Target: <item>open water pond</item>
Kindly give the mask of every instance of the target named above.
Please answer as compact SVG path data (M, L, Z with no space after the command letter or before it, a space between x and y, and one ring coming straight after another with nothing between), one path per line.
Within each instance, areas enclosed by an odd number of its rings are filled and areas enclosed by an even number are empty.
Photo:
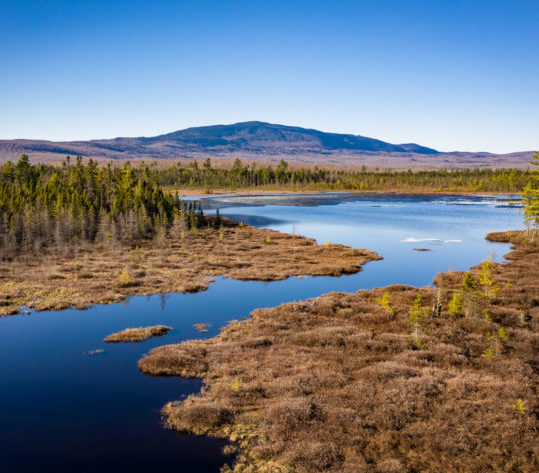
M465 269L491 256L498 261L509 250L507 245L487 242L484 237L487 232L522 228L522 210L507 196L421 196L370 194L298 194L289 196L215 196L204 200L208 212L219 206L221 213L255 225L313 237L323 244L326 240L378 251L385 259L381 261L368 263L359 274L338 278L322 277L295 278L269 283L218 279L207 291L196 294L177 294L132 297L124 303L96 306L84 311L68 310L0 318L0 404L0 472L145 472L149 471L216 472L227 459L221 452L224 442L209 438L181 435L161 428L160 409L165 402L183 397L200 389L201 382L176 378L151 378L138 373L137 360L153 347L188 339L214 336L227 321L248 316L253 309L316 296L332 291L351 291L397 283L428 285L438 271ZM101 340L107 335L123 328L157 324L170 325L175 329L165 336L140 343L106 345ZM200 333L193 328L194 322L211 324L207 333ZM432 251L416 251L415 247Z

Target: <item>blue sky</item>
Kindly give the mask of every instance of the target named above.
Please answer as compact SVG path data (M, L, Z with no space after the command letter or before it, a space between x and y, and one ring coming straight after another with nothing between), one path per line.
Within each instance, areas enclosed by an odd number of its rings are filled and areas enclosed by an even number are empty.
M256 120L369 136L392 142L415 142L442 150L459 150L503 152L539 149L539 1L410 0L330 1L231 0L211 1L116 1L0 0L0 139L21 138L65 140L154 135L194 126Z

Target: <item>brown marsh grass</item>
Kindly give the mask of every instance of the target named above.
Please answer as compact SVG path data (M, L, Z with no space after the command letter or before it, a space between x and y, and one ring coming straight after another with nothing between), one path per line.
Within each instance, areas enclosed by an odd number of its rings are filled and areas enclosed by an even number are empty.
M211 277L221 276L235 279L274 281L301 274L335 276L360 271L363 263L381 258L372 251L351 249L342 245L317 245L313 239L253 227L225 219L220 229L204 229L194 233L188 232L174 236L168 235L164 242L147 242L137 250L127 246L112 247L96 244L52 255L38 255L31 258L0 262L0 316L18 313L23 305L39 311L64 309L70 307L87 308L93 304L118 302L133 294L148 294L178 292L196 292L205 290L212 281Z
M460 290L463 273L440 274L435 280L439 290L398 285L350 294L332 293L305 302L285 304L275 308L254 310L249 320L232 322L215 338L157 347L138 362L140 370L150 375L204 378L204 390L182 401L168 403L163 410L167 426L180 431L228 438L238 454L232 468L235 473L276 472L405 473L478 473L497 472L530 473L539 471L538 413L539 333L539 243L525 242L522 233L490 235L491 240L502 241L509 239L516 245L506 264L493 264L492 276L498 291L482 303L489 310L466 317L447 313L453 290ZM410 325L410 308L418 294L422 296L421 329L418 342ZM387 290L390 305L379 303ZM480 268L471 268L477 279Z
M139 342L154 337L159 337L168 333L168 331L172 330L172 327L161 325L156 325L154 326L132 328L128 328L116 333L111 334L104 338L104 342L108 343L129 342Z

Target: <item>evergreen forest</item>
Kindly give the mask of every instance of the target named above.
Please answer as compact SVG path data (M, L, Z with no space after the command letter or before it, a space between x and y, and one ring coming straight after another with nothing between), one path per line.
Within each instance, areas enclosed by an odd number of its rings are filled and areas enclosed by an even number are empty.
M61 249L76 244L83 244L97 241L110 244L123 243L134 245L144 239L161 238L170 231L181 232L210 225L214 226L219 222L204 216L199 201L186 202L161 189L155 174L150 173L148 167L133 168L128 164L122 167L100 166L91 159L85 165L79 156L73 164L68 157L60 166L30 164L28 157L24 154L16 164L7 161L0 169L0 257L9 258L20 253L37 252L52 248Z

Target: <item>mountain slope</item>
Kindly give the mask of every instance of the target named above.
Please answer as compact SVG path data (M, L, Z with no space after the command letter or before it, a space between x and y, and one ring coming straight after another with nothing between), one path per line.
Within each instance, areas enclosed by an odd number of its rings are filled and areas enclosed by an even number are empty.
M436 150L413 144L407 144L397 145L374 139L357 135L346 134L328 133L316 130L254 121L227 125L219 125L191 128L167 134L145 139L146 143L175 143L204 149L225 147L230 150L241 151L257 151L264 150L269 151L282 150L304 152L320 152L349 150L358 151L381 152L413 152L423 154L437 154Z
M61 160L67 155L101 159L204 159L208 157L212 159L240 159L256 161L277 161L284 159L294 163L347 166L365 165L369 167L398 168L483 167L526 167L533 153L527 152L499 155L488 153L445 153L413 143L394 144L359 135L328 133L317 130L253 121L226 125L219 125L190 128L157 136L69 142L55 142L40 140L0 140L0 162L10 159L16 159L24 152L34 161L50 161Z

